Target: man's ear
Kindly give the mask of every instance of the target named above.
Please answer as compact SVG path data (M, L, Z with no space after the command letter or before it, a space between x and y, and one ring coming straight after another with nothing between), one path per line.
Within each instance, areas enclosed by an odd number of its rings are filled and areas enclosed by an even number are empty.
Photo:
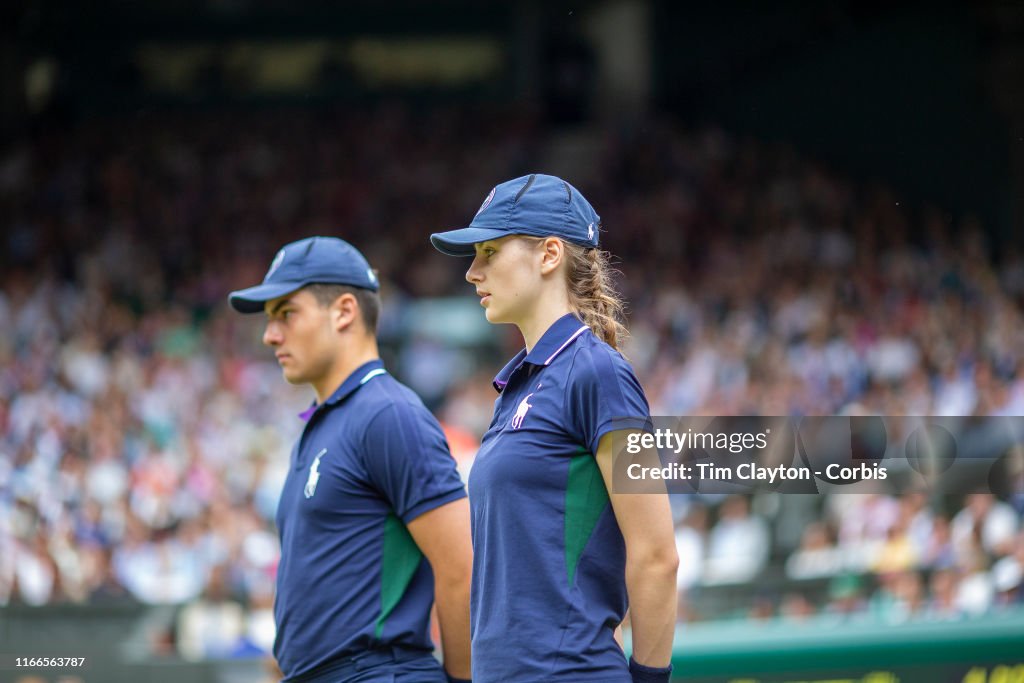
M330 308L330 313L332 325L336 332L340 332L344 331L351 326L360 314L358 302L353 294L346 292L335 299Z
M563 243L559 238L553 237L547 237L541 242L540 247L542 253L541 262L541 274L546 275L555 271L563 261L565 256L565 248Z

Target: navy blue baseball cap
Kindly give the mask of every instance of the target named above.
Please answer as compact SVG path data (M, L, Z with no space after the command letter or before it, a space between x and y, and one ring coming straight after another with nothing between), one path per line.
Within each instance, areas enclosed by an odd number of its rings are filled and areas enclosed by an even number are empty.
M243 313L254 313L263 311L265 302L293 292L308 284L318 283L347 285L378 292L379 286L377 277L362 254L348 242L334 237L315 236L287 244L275 256L262 284L230 293L229 302L234 309Z
M430 237L432 245L443 253L455 256L469 256L474 254L474 244L513 235L526 235L538 237L555 236L584 247L598 247L600 228L600 217L582 194L566 181L554 176L542 174L532 174L501 183L490 191L468 227L434 234Z

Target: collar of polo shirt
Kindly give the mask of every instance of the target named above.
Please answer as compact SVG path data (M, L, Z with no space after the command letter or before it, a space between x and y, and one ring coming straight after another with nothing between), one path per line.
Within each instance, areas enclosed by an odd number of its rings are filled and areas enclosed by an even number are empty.
M387 372L381 359L374 359L364 364L351 373L335 391L322 405L336 405L345 399L361 386L372 379ZM314 401L312 405L300 414L299 417L308 421L320 406Z
M569 313L557 320L544 334L531 351L527 353L526 349L521 350L496 376L493 381L493 385L499 393L504 389L512 373L524 362L530 363L537 366L547 366L576 339L589 328L573 314Z

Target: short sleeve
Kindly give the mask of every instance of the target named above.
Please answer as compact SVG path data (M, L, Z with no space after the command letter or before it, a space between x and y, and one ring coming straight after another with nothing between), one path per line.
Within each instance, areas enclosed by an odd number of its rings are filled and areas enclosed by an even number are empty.
M610 432L625 429L651 430L651 423L648 402L631 366L621 355L606 345L583 347L575 354L567 396L570 419L581 441L595 454L601 437Z
M387 406L372 418L366 429L364 454L367 471L371 480L391 504L397 515L406 524L425 512L466 496L465 489L442 431L436 420L424 406L397 401Z

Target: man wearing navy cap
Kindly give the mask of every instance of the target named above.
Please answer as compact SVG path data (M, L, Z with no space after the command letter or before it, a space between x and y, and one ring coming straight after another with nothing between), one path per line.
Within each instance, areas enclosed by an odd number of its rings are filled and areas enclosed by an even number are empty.
M300 416L307 422L293 453L276 517L282 548L274 612L278 631L273 651L286 680L306 683L386 681L426 683L469 679L469 583L472 564L467 497L439 424L414 393L389 375L380 360L375 336L379 305L377 277L361 253L342 239L315 236L286 245L277 253L261 285L230 293L229 303L241 313L267 313L263 342L273 348L287 382L312 386L317 401ZM433 657L428 618L436 596L445 662L443 670Z

